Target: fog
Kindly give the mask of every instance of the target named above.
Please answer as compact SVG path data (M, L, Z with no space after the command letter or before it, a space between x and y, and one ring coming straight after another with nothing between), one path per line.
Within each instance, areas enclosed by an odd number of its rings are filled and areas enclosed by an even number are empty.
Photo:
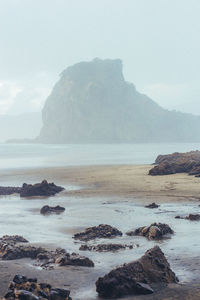
M127 81L133 82L139 92L146 94L163 107L172 110L178 110L195 114L200 114L200 69L199 64L200 42L199 38L200 24L199 16L200 2L196 0L153 0L149 1L143 0L83 0L5 0L0 0L0 114L18 115L26 113L40 112L48 95L59 78L59 74L67 67L81 61L89 61L96 57L113 59L120 58L123 62L123 72Z

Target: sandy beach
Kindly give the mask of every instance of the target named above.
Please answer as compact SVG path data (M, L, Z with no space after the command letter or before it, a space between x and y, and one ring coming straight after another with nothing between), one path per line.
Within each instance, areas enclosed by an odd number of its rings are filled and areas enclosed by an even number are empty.
M130 202L133 206L138 204L143 206L153 201L163 205L166 203L190 203L195 206L199 205L200 195L200 179L186 174L180 174L152 177L147 174L152 165L121 165L117 166L89 166L73 167L18 169L1 171L0 178L1 185L13 185L13 183L21 185L24 182L38 182L44 179L55 182L55 183L63 186L74 185L76 188L62 192L62 199L74 199L84 201L84 199L90 199L95 204L96 199L106 199L108 205L114 203L121 205L124 202ZM97 278L105 274L105 270L99 267L92 269L77 267L57 268L54 270L41 270L32 266L30 260L19 260L15 261L0 261L1 270L0 279L1 284L0 289L0 295L3 296L11 279L16 273L25 274L32 277L37 277L39 281L43 281L48 282L56 287L70 288L73 300L88 300L99 299L87 291L93 288ZM179 264L184 264L185 271L192 271L195 278L190 278L182 282L178 285L171 285L153 295L133 297L136 299L164 300L180 299L178 300L200 299L199 272L200 264L199 256L183 256L178 258L174 253L174 258L169 262L176 267L177 261L179 258ZM121 252L122 259L123 261L123 252ZM134 299L132 297L125 299ZM168 223L170 225L170 218Z

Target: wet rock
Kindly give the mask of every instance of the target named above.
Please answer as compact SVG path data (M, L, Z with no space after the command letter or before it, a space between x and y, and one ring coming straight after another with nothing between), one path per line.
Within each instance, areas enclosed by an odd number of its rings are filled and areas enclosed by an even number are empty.
M115 228L109 225L101 224L100 225L93 227L86 228L84 232L83 232L75 234L73 238L77 240L86 241L92 240L98 238L113 238L117 236L122 236L122 232Z
M144 236L148 238L149 239L161 239L167 235L169 234L173 234L174 232L169 226L169 225L161 223L154 223L149 226L140 227L133 231L130 231L126 233L129 236Z
M53 207L46 205L42 207L40 211L41 214L46 215L52 214L56 213L54 214L59 214L65 211L65 208L58 205L54 207Z
M190 214L185 218L191 221L196 221L200 220L200 214Z
M103 277L99 278L96 283L96 290L100 297L107 298L119 298L128 295L149 294L154 292L151 286L152 284L156 284L161 287L161 283L177 283L178 280L175 274L171 269L169 264L160 248L157 246L149 250L138 260L124 265L120 267L113 270Z
M58 193L65 189L64 188L60 186L57 186L53 183L49 183L45 180L44 179L41 183L31 184L24 183L22 186L23 187L0 187L0 195L10 195L15 193L19 193L21 198L22 197L43 196L52 196Z
M56 263L60 266L74 265L75 266L92 267L94 267L94 265L93 261L89 259L90 258L83 256L78 255L80 254L73 253L71 254L69 256L69 254L58 258L56 261Z
M21 197L42 196L52 196L60 192L65 189L63 187L57 186L53 183L49 183L45 180L44 180L40 183L33 184L28 184L24 183L21 189L20 194Z
M179 153L177 152L172 154L166 155L159 155L156 160L155 162L156 166L155 166L149 171L149 175L165 175L179 173L186 172L184 173L189 173L189 175L197 175L197 178L200 173L200 151L190 151L192 152L183 153Z
M151 208L152 209L157 208L161 205L158 205L154 202L150 204L145 206L147 208Z
M43 248L29 245L29 243L27 246L28 241L21 236L15 235L17 236L9 236L7 235L0 238L0 259L3 260L11 260L25 258L36 258L38 254L45 251Z
M3 299L12 300L18 299L19 300L40 300L44 299L53 300L72 300L70 296L70 291L65 289L56 288L52 288L51 285L44 283L37 283L37 279L33 278L34 279L28 279L27 277L20 275L15 275L12 282L10 283L8 292L5 294Z
M79 250L84 251L88 251L105 252L115 252L124 249L128 248L129 249L133 249L133 245L119 244L103 244L93 245L89 245L83 244L85 245L81 245L81 248L80 246Z

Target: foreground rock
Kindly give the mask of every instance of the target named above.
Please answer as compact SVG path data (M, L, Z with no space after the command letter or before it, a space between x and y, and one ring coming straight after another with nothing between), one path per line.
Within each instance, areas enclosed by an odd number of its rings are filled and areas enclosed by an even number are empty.
M42 299L55 300L72 300L72 298L68 295L70 295L70 291L65 289L56 288L52 288L50 284L44 283L37 283L37 279L35 278L28 278L24 276L20 275L15 275L8 288L8 292L5 294L3 299L10 300L20 299L23 300L38 300Z
M60 186L58 186L53 183L49 183L45 180L44 179L41 183L31 184L27 184L25 183L21 186L23 187L0 187L0 195L10 195L16 193L20 194L20 197L24 197L41 196L52 196L58 193L65 189L64 188Z
M152 209L157 208L161 205L158 205L154 202L150 204L145 206L147 208L151 208Z
M186 219L192 221L200 221L200 214L189 214L189 215L185 217L177 216L174 218L179 219Z
M46 215L55 214L59 214L65 211L65 208L58 205L58 206L53 207L46 205L42 207L40 211L41 214Z
M167 235L175 233L174 232L169 226L169 225L161 223L154 223L149 226L140 227L133 231L130 231L126 233L129 236L142 236L147 237L147 238L152 240L157 239L161 239Z
M105 252L115 252L124 249L133 249L133 245L119 244L104 244L92 245L88 245L84 244L86 245L81 245L81 248L80 246L79 250L84 251L88 251Z
M86 241L92 240L98 238L113 238L117 236L122 236L122 232L117 229L116 228L109 225L101 224L100 225L92 227L87 228L84 232L79 233L75 234L73 238L77 240Z
M163 283L177 283L178 280L175 274L171 269L169 264L160 248L156 246L149 250L138 260L124 265L120 267L113 270L103 277L98 279L96 283L96 290L100 297L107 298L117 298L122 297L128 295L149 294L154 292L154 291L151 285L154 284L160 285Z
M179 153L177 152L172 154L166 155L159 155L156 160L155 162L156 166L155 166L149 171L149 175L163 175L179 173L189 173L189 175L196 175L196 177L200 177L200 151L190 151L192 152L183 153Z

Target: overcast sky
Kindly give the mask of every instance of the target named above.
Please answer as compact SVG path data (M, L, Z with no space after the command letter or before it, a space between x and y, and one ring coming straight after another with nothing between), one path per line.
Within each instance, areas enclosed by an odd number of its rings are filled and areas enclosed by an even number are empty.
M46 98L62 70L68 66L80 61L90 60L96 57L103 58L122 58L124 67L124 73L126 80L134 83L139 91L148 95L164 107L171 109L177 109L200 114L200 0L0 0L0 114L7 113L19 113L40 110Z

